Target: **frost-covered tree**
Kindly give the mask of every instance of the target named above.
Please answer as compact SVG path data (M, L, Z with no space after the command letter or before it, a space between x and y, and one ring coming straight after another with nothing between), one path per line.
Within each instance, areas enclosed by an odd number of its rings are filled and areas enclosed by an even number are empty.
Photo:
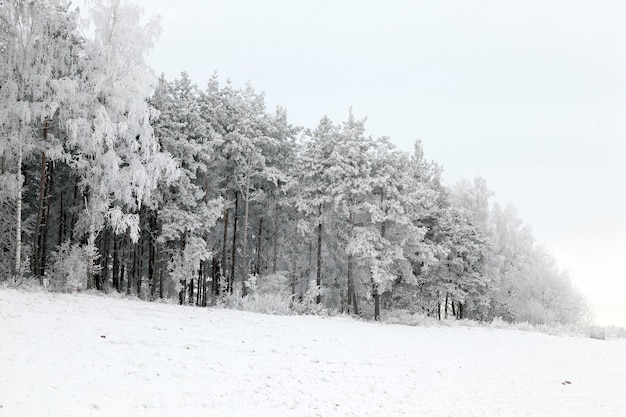
M398 150L391 144L388 138L383 137L375 142L375 152L372 156L372 170L371 174L372 194L366 207L369 212L369 224L364 224L365 236L369 236L364 247L371 253L367 256L371 274L371 294L374 299L374 316L377 320L380 316L380 296L383 292L392 290L392 284L397 281L414 283L415 279L410 260L424 250L424 238L426 230L419 221L425 214L433 195L412 172L412 162L409 154Z
M492 316L498 316L508 321L529 322L536 324L556 323L567 324L584 321L588 314L586 302L573 285L568 272L559 268L553 256L535 241L528 226L519 218L515 209L509 205L503 209L496 203L492 209L491 216L495 238L492 250L492 267L496 292L494 296Z
M13 272L17 277L22 275L23 241L23 161L38 150L42 153L42 167L45 168L45 153L48 146L48 124L59 108L59 103L67 98L73 83L62 76L69 65L71 33L75 31L77 14L69 12L69 2L58 0L6 0L0 6L0 48L2 55L0 66L0 115L3 145L0 149L2 188L9 199L15 202L14 244L9 246L15 251ZM40 242L35 242L36 250Z
M208 194L207 178L210 174L211 162L215 147L221 142L220 137L211 130L201 111L198 88L191 83L187 73L182 73L181 78L169 83L161 76L158 87L152 99L154 105L160 113L159 117L155 122L155 133L162 150L170 155L178 162L178 177L174 183L166 178L159 186L157 201L153 213L155 223L159 224L157 241L152 243L163 249L168 259L168 276L176 285L180 283L179 291L181 302L184 298L187 282L193 287L194 277L198 277L198 287L203 303L206 289L206 275L200 273L202 263L208 262L212 255L208 245L207 238L222 210L221 198ZM164 284L160 281L159 292L163 298Z
M324 116L320 121L316 129L312 131L308 131L303 142L298 162L301 168L298 172L297 183L292 186L291 201L302 218L298 218L299 225L297 233L305 237L311 247L315 246L315 271L316 301L319 305L322 301L322 280L325 274L323 259L323 249L324 235L331 227L333 198L331 192L331 188L333 181L330 170L332 162L331 156L337 143L338 129L328 117ZM306 264L310 265L313 259L309 259ZM328 270L326 279L332 274ZM306 276L307 282L310 276Z
M80 222L87 235L87 245L92 265L97 256L95 243L97 235L106 223L110 225L117 235L127 233L132 242L136 243L140 236L140 223L139 212L143 204L149 201L160 177L166 172L170 177L175 169L170 157L160 152L150 121L158 115L147 103L156 80L145 61L145 55L152 46L160 31L159 20L154 19L145 24L141 21L142 8L117 0L100 0L91 2L90 15L94 25L94 36L87 44L88 55L81 73L79 96L76 97L76 108L69 123L70 137L67 146L70 155L69 164L79 179L86 203ZM87 288L94 287L94 269L88 264Z
M343 246L346 258L346 274L347 288L345 306L348 310L353 309L354 314L359 314L358 294L361 289L368 286L370 278L368 269L363 262L354 262L365 260L364 237L368 232L364 226L369 220L369 199L373 190L373 186L371 178L371 153L373 146L373 140L365 134L365 120L356 120L351 108L347 120L342 124L338 134L337 144L334 148L330 158L330 167L327 173L333 181L329 191L333 199L333 208L342 223L338 227L336 233Z
M451 200L456 207L461 207L467 211L473 222L487 239L488 245L486 250L483 271L490 284L491 290L488 310L483 310L482 318L492 318L498 316L510 321L527 321L535 323L570 323L579 321L585 316L586 306L566 272L559 269L551 255L537 244L532 236L530 228L522 223L513 207L508 206L503 209L497 204L491 204L490 197L494 194L488 189L485 179L478 178L472 183L465 180L451 186Z

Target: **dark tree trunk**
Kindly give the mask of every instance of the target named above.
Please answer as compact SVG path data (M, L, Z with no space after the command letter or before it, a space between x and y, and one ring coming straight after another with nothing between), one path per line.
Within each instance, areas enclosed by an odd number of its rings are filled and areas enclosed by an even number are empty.
M352 255L348 255L347 277L348 281L348 307L352 302L353 310L353 314L359 315L358 300L356 294L354 282L353 277L353 259Z
M195 302L196 306L200 306L201 304L201 300L202 294L201 296L203 285L203 279L204 275L205 261L200 261L200 264L198 270L198 274L197 289Z
M77 177L75 180L73 196L72 213L70 219L70 231L69 233L71 241L74 241L74 235L75 227L77 220L77 213L79 206L80 202L79 195L79 180Z
M179 292L179 303L180 305L184 305L186 292L186 287L187 285L185 280L180 280L181 288Z
M165 272L165 265L160 264L162 265L159 269L159 298L163 299L164 298L165 298L164 290ZM159 256L162 248L157 251L157 260Z
M273 241L273 248L272 269L272 273L276 275L277 269L278 247L278 223L276 219L277 218L274 218L274 222Z
M262 236L263 228L263 217L260 217L259 224L259 228L257 237L256 254L255 266L254 270L254 274L258 276L260 273L261 267L260 269L261 261Z
M242 254L241 265L242 263L242 279L241 284L242 292L242 296L247 295L247 290L246 283L248 279L248 275L250 272L250 266L248 244L249 213L250 191L250 168L248 165L248 172L247 170L244 200L244 216L243 231Z
M113 234L113 254L112 277L112 283L114 287L119 293L121 289L120 282L120 256L119 237Z
M42 284L43 284L43 276L40 265L41 257L41 238L44 226L43 223L43 219L45 211L45 199L47 184L47 163L45 151L41 151L40 177L38 211L35 228L33 250L33 258L32 271L34 275L39 277ZM43 141L45 145L47 139L48 127L47 117L44 122L43 131Z
M118 281L119 288L118 292L122 293L123 291L123 284L125 279L128 274L128 273L125 262L121 262L120 265L120 270L119 283ZM121 247L120 250L122 250Z
M226 206L224 214L224 220L223 243L221 272L221 277L226 284L227 288L228 292L229 278L227 275L228 267L227 244L228 236L229 214L229 210ZM221 279L218 281L214 280L213 287L215 295L219 295L220 291Z
M192 275L190 278L189 286L188 303L191 305L193 305L194 301L194 289L195 291L194 282L194 278Z
M232 294L234 289L235 276L236 268L236 241L237 235L238 211L238 203L239 199L238 197L238 193L236 190L235 195L235 200L233 228L232 250L231 265L231 271L229 279L228 287L228 291Z
M136 273L136 284L137 296L141 298L143 281L144 251L144 242L143 223L145 219L145 210L142 208L139 213L139 221L140 227L139 238L136 249L136 256L137 260L136 265L137 268Z
M374 311L375 319L376 321L380 320L380 295L377 287L375 288L374 289Z
M102 237L100 243L101 243L99 251L102 255L100 261L101 270L96 276L96 288L99 290L103 290L105 285L108 281L108 277L110 250L109 248L110 244L110 236L112 233L109 228L105 228L101 234Z
M186 277L183 279L179 279L180 286L179 295L180 304L182 305L185 304L185 298L187 294L187 281ZM181 239L180 250L183 254L186 246L186 236L184 233Z
M359 314L358 305L358 300L356 294L353 277L353 257L349 253L348 257L347 266L348 295L348 309L350 308L350 304L353 303L353 312L356 316ZM350 236L352 236L354 225L352 210L352 208L350 208L348 221L350 230Z
M156 293L156 277L155 273L156 263L156 255L157 217L158 213L156 210L150 211L149 215L148 250L148 278L150 299L154 301Z
M47 245L50 223L50 213L52 202L51 203L53 188L53 167L54 166L50 165L48 171L48 183L45 201L46 210L43 223L44 226L43 231L40 258L41 258L40 265L40 276L45 276L45 272L47 263Z
M134 247L135 246L132 242L130 236L130 232L127 231L126 236L126 240L127 254L128 264L126 268L127 274L126 293L130 296L133 285L135 273L136 259Z
M66 232L67 228L66 221L67 219L66 214L64 211L64 201L65 193L62 187L60 193L58 218L59 222L58 236L57 245L60 246L65 239Z
M217 259L213 257L212 261L211 276L211 293L212 297L220 294L220 276L222 272L219 268L219 264Z

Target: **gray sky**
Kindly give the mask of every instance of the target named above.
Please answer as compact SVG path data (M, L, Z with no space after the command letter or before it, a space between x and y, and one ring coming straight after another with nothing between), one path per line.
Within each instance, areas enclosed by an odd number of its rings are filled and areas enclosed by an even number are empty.
M269 109L278 104L287 108L291 123L313 128L325 113L338 123L346 118L350 105L358 117L369 117L366 126L372 136L388 135L401 149L410 150L415 139L423 139L426 156L444 165L446 182L483 175L495 193L495 201L517 207L520 217L533 228L534 236L556 256L561 266L569 268L575 283L588 298L600 323L626 325L626 313L621 304L626 294L625 238L626 234L626 198L622 182L626 177L622 163L626 148L626 3L619 1L408 1L297 1L139 0L148 15L162 14L164 32L149 60L155 71L172 79L185 70L202 89L213 72L241 87L248 79L256 89L265 91Z

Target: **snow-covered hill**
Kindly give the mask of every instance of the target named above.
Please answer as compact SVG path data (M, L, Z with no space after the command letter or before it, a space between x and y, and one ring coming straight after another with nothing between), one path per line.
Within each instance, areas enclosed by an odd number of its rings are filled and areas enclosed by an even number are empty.
M597 340L492 329L456 327L411 327L360 322L348 318L292 317L270 316L218 309L203 309L116 299L95 295L58 295L0 289L0 416L417 416L626 416L626 340Z

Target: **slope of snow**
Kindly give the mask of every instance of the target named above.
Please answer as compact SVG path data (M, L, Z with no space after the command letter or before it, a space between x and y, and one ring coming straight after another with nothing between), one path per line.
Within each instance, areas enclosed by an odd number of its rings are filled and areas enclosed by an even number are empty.
M116 299L93 295L59 295L0 290L0 416L467 416L624 416L626 412L626 341L562 337L495 329L452 327L410 327L359 322L347 318L293 317L268 316L218 309L203 309Z

